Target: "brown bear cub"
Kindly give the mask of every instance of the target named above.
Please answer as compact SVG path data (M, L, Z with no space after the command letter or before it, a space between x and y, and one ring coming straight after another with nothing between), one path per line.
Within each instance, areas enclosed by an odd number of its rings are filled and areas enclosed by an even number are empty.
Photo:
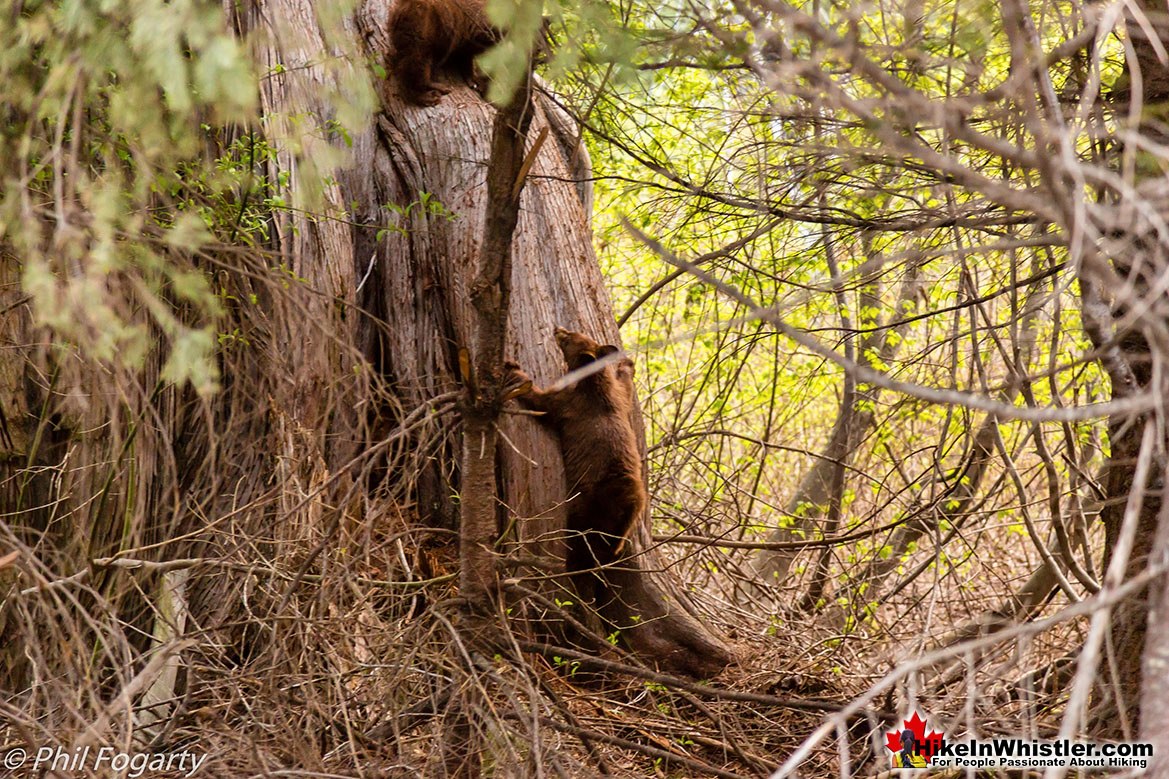
M393 49L389 66L405 99L421 106L434 106L451 88L433 80L435 71L441 68L457 71L463 78L474 80L474 58L499 41L500 35L487 19L485 11L485 0L397 0L391 9L389 17L389 33Z
M623 359L561 390L531 389L516 398L524 408L545 413L536 418L559 435L568 493L568 552L565 566L570 575L613 563L625 549L626 538L646 507L646 497L637 437L631 420L634 398L632 361ZM557 327L554 333L570 372L619 351L617 346L599 344L586 336ZM521 385L531 380L515 363L507 364L509 386ZM591 598L594 578L590 576L587 581L574 577L580 597Z

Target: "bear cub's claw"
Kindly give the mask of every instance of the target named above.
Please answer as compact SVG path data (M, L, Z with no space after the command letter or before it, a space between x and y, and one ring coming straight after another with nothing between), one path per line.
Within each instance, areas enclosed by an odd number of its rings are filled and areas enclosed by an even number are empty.
M504 364L504 369L502 399L507 400L526 394L531 391L533 383L530 377L516 362L508 360Z

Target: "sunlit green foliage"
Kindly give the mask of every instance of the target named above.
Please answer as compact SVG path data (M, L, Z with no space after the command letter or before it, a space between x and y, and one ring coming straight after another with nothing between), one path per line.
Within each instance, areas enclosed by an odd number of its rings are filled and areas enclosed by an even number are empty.
M802 519L822 517L827 506L793 503L802 479L827 445L844 393L843 372L749 318L744 306L679 273L626 233L623 218L829 346L901 382L977 393L1017 405L1086 403L1107 397L1107 382L1094 362L1078 316L1078 302L1054 228L1001 204L996 186L1029 193L1036 173L1000 151L1035 145L1011 100L987 99L1012 73L1012 53L997 6L977 1L877 7L850 3L795 3L753 24L731 8L684 8L658 3L613 10L621 32L594 30L568 72L550 70L593 132L586 135L598 177L594 232L627 347L637 350L660 529L724 531L728 520L756 539L784 527L793 539L821 537L801 525ZM852 412L874 419L847 475L841 528L863 528L932 510L942 512L937 531L973 544L945 513L1000 506L1013 516L1022 500L998 468L975 486L964 471L983 412L929 403L862 385ZM1117 75L1123 58L1116 40L1105 40L1094 74L1085 58L1054 59L1049 76L1057 93L1070 96ZM1040 478L1031 425L1003 420L998 433L1028 485ZM1039 43L1049 49L1077 33L1078 7L1044 4ZM887 535L844 559L858 565L872 555L909 559L922 547L919 540L890 546ZM1075 429L1084 462L1097 463L1106 451L1101 422L1084 422ZM1002 394L1017 368L1031 375L1025 393ZM1072 136L1085 158L1100 151L1087 129ZM1054 463L1061 480L1073 473L1063 458ZM1042 425L1044 436L1063 438L1059 425ZM979 497L971 504L956 495L971 486ZM901 297L914 273L920 286ZM594 52L621 52L616 62Z

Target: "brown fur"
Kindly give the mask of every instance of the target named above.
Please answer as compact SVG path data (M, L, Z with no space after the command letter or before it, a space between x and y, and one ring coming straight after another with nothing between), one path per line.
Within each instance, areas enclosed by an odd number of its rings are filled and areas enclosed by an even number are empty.
M424 106L434 106L451 88L434 80L435 72L440 69L454 70L469 81L474 79L474 58L499 40L499 32L488 22L484 8L485 0L397 0L390 11L389 22L390 39L393 48L388 70L393 73L403 97L409 101Z
M523 407L545 413L538 420L559 434L569 497L567 525L569 530L567 564L569 574L610 564L622 554L628 533L640 517L647 502L637 438L631 419L634 399L632 361L624 359L562 390L532 389L516 398ZM570 372L620 350L616 346L599 344L583 334L556 328L555 335ZM509 380L515 385L531 380L516 364L508 362Z

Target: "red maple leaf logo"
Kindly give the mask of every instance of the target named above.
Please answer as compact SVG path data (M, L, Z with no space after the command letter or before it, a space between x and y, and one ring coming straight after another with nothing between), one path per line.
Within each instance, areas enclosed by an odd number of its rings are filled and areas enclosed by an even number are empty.
M916 741L914 751L922 756L928 762L943 744L945 737L943 733L932 731L927 734L926 729L927 722L919 716L918 712L914 711L910 719L903 720L903 728L887 732L886 739L886 749L894 753L902 751L903 746L901 736L902 730L911 730Z

